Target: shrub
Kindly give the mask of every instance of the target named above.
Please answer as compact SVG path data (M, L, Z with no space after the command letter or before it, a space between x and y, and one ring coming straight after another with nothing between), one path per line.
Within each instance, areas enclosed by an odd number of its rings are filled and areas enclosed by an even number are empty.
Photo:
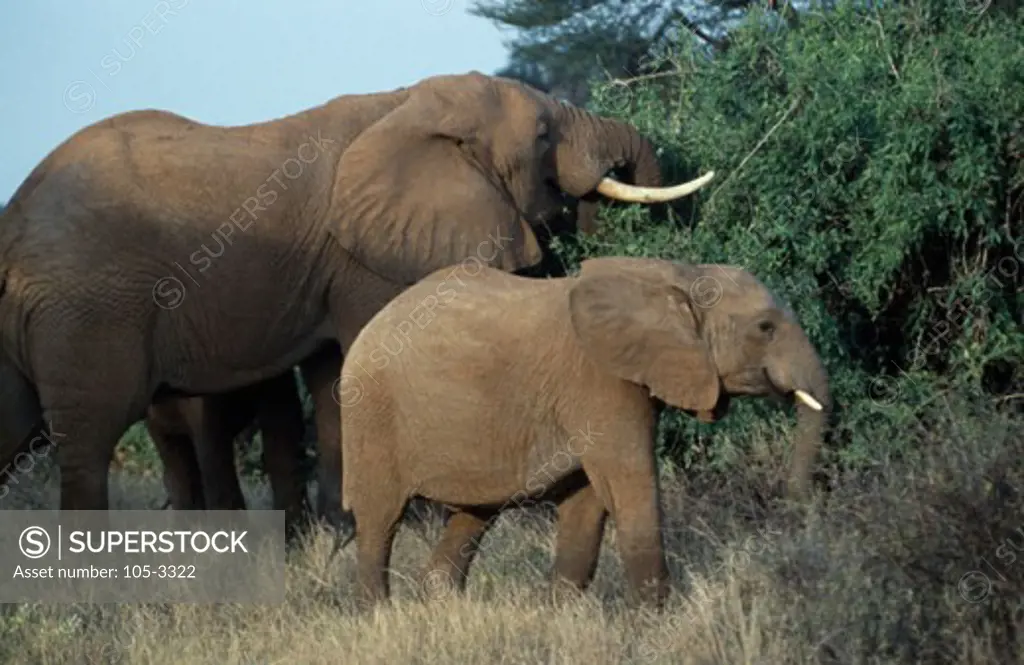
M672 224L654 220L641 205L602 210L603 223L597 236L562 239L556 250L572 269L583 256L619 254L738 264L752 271L791 304L831 372L836 406L833 447L844 462L862 462L902 453L903 434L940 395L981 396L1020 411L1024 349L1024 74L1024 15L1018 10L978 13L970 3L923 0L872 7L846 1L833 10L803 12L798 28L788 28L756 10L732 33L730 48L710 59L682 41L666 54L671 73L596 86L593 110L632 122L659 147L667 175L673 182L713 168L718 175L705 190L668 210ZM700 425L669 411L661 442L677 461L688 462L677 441L701 441L712 428L724 443L748 439L759 421L781 423L784 416L764 403L749 403L719 425Z

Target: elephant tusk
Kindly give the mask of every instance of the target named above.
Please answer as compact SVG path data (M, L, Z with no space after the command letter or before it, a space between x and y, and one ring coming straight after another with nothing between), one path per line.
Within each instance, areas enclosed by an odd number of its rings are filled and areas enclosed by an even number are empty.
M604 177L598 185L596 191L609 198L625 202L644 203L655 203L671 201L687 195L699 189L709 182L714 177L715 171L711 171L694 180L670 187L646 187L630 185L620 182L609 177Z
M816 411L822 411L824 406L808 393L802 390L798 389L794 391L795 397L809 407Z

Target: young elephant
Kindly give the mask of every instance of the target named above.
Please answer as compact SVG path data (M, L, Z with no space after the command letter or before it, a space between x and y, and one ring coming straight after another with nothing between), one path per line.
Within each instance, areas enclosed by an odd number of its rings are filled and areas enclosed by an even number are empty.
M631 601L660 606L667 590L654 445L655 398L711 421L725 413L729 395L793 395L797 400L801 431L791 472L790 495L804 496L829 409L828 378L819 357L793 316L755 277L739 268L715 265L684 265L661 260L609 257L584 261L579 276L556 279L530 279L483 267L474 273L465 265L437 271L392 300L361 330L342 367L343 506L354 511L359 579L368 602L390 595L386 573L396 523L408 498L417 495L448 505L455 511L427 570L428 579L446 576L461 590L468 566L493 514L523 498L557 493L559 530L555 574L582 590L592 579L606 515L615 520ZM565 494L566 484L582 489Z

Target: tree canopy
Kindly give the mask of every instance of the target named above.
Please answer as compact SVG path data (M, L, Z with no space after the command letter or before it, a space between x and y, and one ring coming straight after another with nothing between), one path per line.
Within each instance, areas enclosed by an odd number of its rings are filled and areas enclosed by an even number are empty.
M477 0L469 11L514 31L514 36L507 42L510 52L509 65L498 74L514 77L578 103L587 100L589 83L599 79L638 76L666 44L680 41L678 31L688 26L707 35L720 33L729 20L735 20L748 7L758 4L758 0L718 0L696 3L691 0L672 0L665 2L641 0Z
M668 43L677 46L684 41L680 32L692 32L713 46L729 26L741 18L752 7L765 4L765 0L667 0L475 0L470 12L513 31L514 35L507 43L511 60L498 74L523 80L537 87L580 104L587 101L590 83L596 80L637 76L655 64Z

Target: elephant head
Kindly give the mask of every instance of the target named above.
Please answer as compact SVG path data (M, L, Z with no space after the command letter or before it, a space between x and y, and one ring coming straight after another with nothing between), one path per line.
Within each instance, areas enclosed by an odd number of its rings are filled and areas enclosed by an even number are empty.
M799 424L788 488L789 497L800 499L807 497L811 466L820 447L830 406L828 377L818 354L793 316L753 275L736 267L716 265L685 265L666 261L610 258L584 260L578 280L569 293L572 327L585 356L618 377L647 387L652 395L673 406L698 413L705 420L714 420L725 412L729 395L790 396L796 401Z
M506 271L534 266L542 259L541 249L533 228L561 210L567 196L579 199L601 195L621 201L652 203L677 199L695 191L711 180L714 172L675 187L661 188L659 168L652 145L629 125L590 114L516 81L475 73L433 77L392 93L390 110L358 135L343 153L336 167L328 210L335 238L363 265L392 280L410 283L437 269L471 258ZM615 170L649 187L634 186L608 177ZM585 231L592 227L593 209L579 216Z

